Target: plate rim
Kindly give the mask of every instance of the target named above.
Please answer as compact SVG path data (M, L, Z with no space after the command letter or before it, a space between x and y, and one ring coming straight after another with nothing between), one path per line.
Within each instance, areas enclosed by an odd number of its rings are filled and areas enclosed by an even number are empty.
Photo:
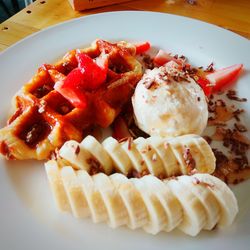
M41 29L19 40L5 49L1 51L0 52L0 57L4 54L8 53L10 49L13 49L14 47L18 47L19 45L27 40L37 36L41 33L45 33L57 28L58 27L72 23L80 21L86 19L93 18L96 16L102 16L115 14L120 13L130 14L133 13L138 13L148 15L152 14L161 15L171 16L176 18L183 19L183 20L187 19L191 21L204 24L222 31L235 36L245 42L249 42L249 46L250 44L250 40L243 36L237 33L222 27L216 24L213 24L205 21L190 17L178 15L170 13L161 12L153 11L131 10L121 10L117 11L111 11L99 13L92 14L84 16L77 17L57 23L49 26L43 29Z

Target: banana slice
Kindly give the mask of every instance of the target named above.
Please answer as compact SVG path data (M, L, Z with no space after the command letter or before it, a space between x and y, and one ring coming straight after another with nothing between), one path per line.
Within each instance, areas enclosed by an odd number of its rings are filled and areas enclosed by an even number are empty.
M135 144L137 148L143 159L144 160L149 172L154 175L157 176L165 176L166 174L166 172L164 166L160 157L154 149L148 142L148 141L141 137L140 137L135 140L134 141Z
M132 184L128 179L127 177L121 174L115 173L110 176L110 179L113 184L118 191L120 196L122 199L126 208L128 216L127 226L133 229L139 228L147 223L147 213L146 208L138 192Z
M104 149L102 145L92 136L88 136L84 138L84 139L80 144L84 149L92 154L92 156L99 161L106 174L110 174L112 171L113 164L112 160L109 155Z
M107 210L109 221L109 225L113 228L115 228L119 226L127 224L128 220L128 217L127 210L117 190L108 176L102 173L100 173L93 176L94 185L100 193L101 195Z
M128 156L121 146L121 144L111 137L107 137L102 143L102 144L104 148L108 153L112 159L116 169L120 172L126 175L130 172L132 168L132 164L129 157Z
M86 202L85 196L81 187L81 184L74 171L71 167L64 167L61 171L61 175L63 183L72 211L73 215L78 218L88 217L90 213L87 201Z
M134 229L142 227L148 223L148 212L140 193L135 187L132 182L127 179L126 182L121 174L117 174L116 176L111 175L111 180L116 183L121 182L119 185L118 191L120 195L127 210L128 216L129 216L129 220L127 224L129 228Z
M151 190L151 191L157 198L161 204L165 211L167 222L164 227L163 230L167 232L169 232L176 228L182 221L183 215L183 210L181 205L177 198L175 197L169 187L160 180L154 176L150 175L148 175L143 177L143 182L145 186L146 184L147 190Z
M198 198L188 189L186 187L182 182L182 176L178 177L178 179L173 179L165 181L170 188L174 195L175 195L182 205L183 211L184 212L182 221L178 228L185 233L192 236L196 236L204 227L206 224L206 213L204 208L202 204Z
M76 171L77 177L81 183L82 188L84 192L85 197L89 206L90 211L92 219L95 223L106 221L108 220L108 215L107 210L99 190L97 190L91 177L87 172L83 170Z
M219 179L213 176L206 174L196 174L193 178L195 177L197 183L198 181L199 185L204 186L208 189L209 189L216 199L220 206L220 218L218 224L219 227L224 227L228 226L232 224L238 211L238 206L237 201L233 193L227 185Z
M177 161L175 156L171 148L167 142L164 143L164 139L160 137L156 136L151 137L147 138L147 140L150 144L156 151L162 160L167 176L173 176L180 175L181 173L181 171L179 167L179 162Z
M89 161L92 157L89 151L84 148L77 142L73 140L71 140L64 143L64 144L59 151L59 156L66 160L76 169L82 169L88 171L90 170L91 165Z
M51 160L45 163L45 168L47 175L54 199L59 210L64 211L71 211L69 201L65 190L58 166L56 161L55 160Z
M194 136L193 140L193 144L194 142L198 147L199 149L197 153L196 154L192 153L192 154L195 159L198 155L202 155L205 161L204 165L198 165L197 169L199 173L213 173L215 169L216 165L216 163L215 165L216 159L213 153L211 148L204 138L196 136L196 139ZM195 161L198 162L200 161Z
M156 234L159 232L163 230L167 223L167 217L165 211L163 207L152 190L145 185L144 186L144 181L140 180L142 179L140 179L134 178L129 180L134 184L136 188L139 192L147 209L149 218L148 223L142 228L147 232L152 234Z
M207 218L206 224L203 228L207 230L211 230L215 227L219 220L220 216L220 206L218 202L214 196L209 188L205 188L198 183L200 182L196 177L190 176L192 177L186 176L181 176L181 181L186 187L188 189L199 199L203 206L206 212Z
M129 139L126 141L121 143L121 146L123 149L127 154L130 159L134 169L138 172L141 173L146 170L147 170L147 167L144 160L143 159L137 148L135 143L133 141L129 141Z
M201 148L198 146L200 142L199 139L202 137L195 135L183 135L183 136L176 138L175 139L176 143L177 141L179 145L182 145L182 148L180 148L181 156L184 160L186 153L186 156L190 155L194 161L194 168L199 171L206 172L203 170L207 170L207 163L203 153L202 152L202 148ZM187 172L188 174L191 169L187 169L187 165L184 161L185 167L186 174ZM212 165L215 165L215 161L214 162L213 160ZM210 163L209 163L210 165L212 164Z
M174 154L177 162L176 163L179 167L182 174L188 174L187 164L185 163L183 155L185 150L185 149L182 143L180 143L180 141L175 138L170 138L164 143L169 143L169 147L171 147L172 151Z

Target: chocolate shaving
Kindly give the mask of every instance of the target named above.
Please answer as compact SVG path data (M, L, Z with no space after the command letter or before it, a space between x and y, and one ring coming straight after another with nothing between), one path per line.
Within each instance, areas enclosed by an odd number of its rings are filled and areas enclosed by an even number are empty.
M194 180L193 183L196 184L200 184L200 180L196 177L194 177L193 180Z
M90 167L89 173L90 175L94 175L100 172L103 172L103 169L100 163L97 159L93 158L88 158L90 159L87 159L86 163L87 161L87 163Z
M146 54L144 54L142 59L146 69L153 69L155 67L153 59L148 55Z
M133 141L133 138L131 137L129 137L127 141L128 141L128 150L131 150Z
M142 171L143 172L138 172L138 171L134 169L135 170L133 170L129 173L128 173L127 177L130 178L140 178L146 175L149 175L150 174L148 170L147 169Z
M189 148L185 147L184 149L183 156L184 161L187 167L187 171L189 175L194 168L195 170L196 164L196 163L192 156L192 155Z
M240 132L246 132L247 130L247 128L242 124L238 123L234 123L234 127Z
M237 92L234 90L228 90L227 94L225 95L229 98L228 99L240 102L246 102L247 100L247 98L241 98L237 96Z
M233 112L233 117L237 120L235 121L240 121L239 115L243 113L245 111L242 109L238 109Z
M75 155L78 155L80 152L80 148L78 144L75 150Z
M208 142L206 143L211 144L212 140L211 137L207 136L203 136L203 138Z
M214 72L214 67L213 69L214 63L212 63L214 62L210 63L204 71L205 72L211 72L209 73Z
M154 80L150 79L149 80L145 80L144 84L146 89L150 89L155 83Z

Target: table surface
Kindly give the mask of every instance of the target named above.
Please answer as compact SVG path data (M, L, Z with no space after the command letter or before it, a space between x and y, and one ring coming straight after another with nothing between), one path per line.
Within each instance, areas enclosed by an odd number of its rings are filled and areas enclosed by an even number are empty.
M108 11L133 10L142 10L169 13L194 18L223 27L250 39L250 0L239 0L235 1L231 0L196 0L196 4L191 4L186 0L143 0L131 1L119 4L83 11L74 11L67 0L52 0L40 1L38 0L4 22L0 24L0 50L3 50L25 37L31 34L47 27L70 19Z

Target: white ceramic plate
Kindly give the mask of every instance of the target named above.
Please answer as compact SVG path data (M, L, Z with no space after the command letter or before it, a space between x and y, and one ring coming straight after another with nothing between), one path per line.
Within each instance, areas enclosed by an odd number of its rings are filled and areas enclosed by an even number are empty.
M79 221L67 214L62 214L57 211L48 188L45 172L41 163L35 161L15 162L7 162L2 159L0 170L0 248L4 250L9 249L48 249L59 250L70 249L155 249L236 249L249 249L250 241L250 182L245 182L233 188L239 202L240 212L234 224L229 228L222 231L203 232L196 238L189 237L179 232L167 233L161 233L156 236L149 235L141 230L131 231L125 228L113 230L104 224L93 224L90 219ZM41 64L53 62L62 56L68 50L87 45L96 38L112 40L149 41L155 46L172 52L186 55L196 65L207 65L214 60L217 68L243 62L246 71L237 84L240 96L250 97L250 74L250 44L248 40L228 31L206 23L178 16L148 12L113 12L76 19L50 28L29 37L16 44L0 54L0 73L1 84L0 101L1 127L5 123L13 94L30 78ZM250 105L246 102L245 107L247 111L246 118L250 125Z

